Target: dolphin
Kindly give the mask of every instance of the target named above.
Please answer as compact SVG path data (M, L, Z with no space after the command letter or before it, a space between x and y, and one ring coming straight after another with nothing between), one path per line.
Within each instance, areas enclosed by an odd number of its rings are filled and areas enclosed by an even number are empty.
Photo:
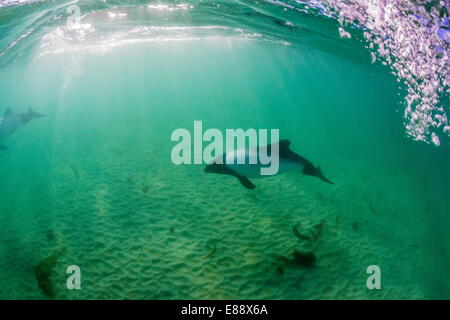
M0 150L5 150L8 148L4 144L5 140L20 127L24 126L28 123L33 119L43 117L44 115L38 113L29 108L27 113L13 113L9 107L5 112L3 118L0 118Z
M248 189L255 189L256 187L249 179L249 177L270 177L270 175L261 175L260 169L265 166L259 163L254 164L250 164L249 160L252 155L260 159L261 148L256 147L252 148L243 148L225 153L217 157L203 169L207 173L225 174L236 177L243 186ZM315 167L310 161L290 150L291 141L287 140L281 140L278 142L279 146L279 167L278 174L289 171L301 172L305 175L314 176L329 184L335 184L325 177L319 166ZM245 152L245 164L237 164L237 156ZM272 144L265 147L267 150L267 154L271 153Z

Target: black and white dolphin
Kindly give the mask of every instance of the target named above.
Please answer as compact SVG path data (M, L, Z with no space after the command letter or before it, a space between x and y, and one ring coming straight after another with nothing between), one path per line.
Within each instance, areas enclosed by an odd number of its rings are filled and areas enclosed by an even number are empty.
M250 189L255 189L256 187L249 179L249 177L270 177L270 175L261 175L261 168L268 167L259 163L251 164L249 160L251 156L255 156L259 159L262 151L260 147L244 148L231 151L219 156L204 168L204 172L209 173L223 174L236 177L245 188ZM328 183L335 184L325 177L319 167L315 167L310 161L290 150L289 147L291 143L289 140L282 140L278 142L279 154L279 165L278 174L289 171L301 172L305 175L314 176ZM264 147L264 152L270 155L273 144ZM241 164L236 163L239 156L245 157L245 163Z
M20 127L24 126L28 123L33 119L45 116L34 111L30 107L27 113L13 113L9 107L5 112L3 117L0 121L0 150L5 150L8 148L4 144L5 140Z

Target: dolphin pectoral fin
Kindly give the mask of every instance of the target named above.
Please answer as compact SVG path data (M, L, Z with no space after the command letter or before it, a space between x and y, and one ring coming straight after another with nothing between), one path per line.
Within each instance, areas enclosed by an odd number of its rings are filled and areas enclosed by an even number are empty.
M237 174L235 176L244 187L251 190L255 189L256 187L247 177Z
M256 187L248 178L240 174L234 170L223 164L219 164L214 162L214 163L208 165L204 170L205 172L210 173L223 174L232 176L236 177L243 186L248 189L255 189Z

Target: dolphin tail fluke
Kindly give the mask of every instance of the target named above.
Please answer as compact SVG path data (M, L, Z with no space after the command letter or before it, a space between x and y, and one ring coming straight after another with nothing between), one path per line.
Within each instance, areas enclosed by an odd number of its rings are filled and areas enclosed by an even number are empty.
M28 110L28 115L31 119L36 118L44 117L45 115L35 112L30 106Z
M303 174L311 176L314 176L320 179L325 182L330 184L334 184L335 183L331 181L325 177L321 170L320 166L316 167L315 168L311 162L307 162L304 168L303 173Z
M320 167L319 165L316 169L316 176L323 181L330 184L334 184L335 183L331 181L324 176Z

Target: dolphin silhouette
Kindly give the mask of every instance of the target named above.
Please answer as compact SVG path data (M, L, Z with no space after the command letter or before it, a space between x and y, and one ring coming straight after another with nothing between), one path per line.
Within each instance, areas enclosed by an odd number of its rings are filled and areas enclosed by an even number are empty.
M255 189L256 187L249 179L249 177L270 177L270 175L260 175L260 169L264 166L258 163L256 164L250 164L249 160L253 153L256 153L257 160L261 151L259 147L254 148L249 148L234 150L219 156L211 163L206 166L204 170L207 173L212 173L230 175L236 177L245 188L250 189ZM278 173L293 171L301 172L305 175L314 176L329 184L334 184L333 182L326 178L319 167L315 167L310 161L290 150L289 147L291 143L289 140L282 140L278 142L279 146L279 168ZM245 164L237 164L237 156L245 152ZM270 153L273 144L266 146L268 152Z
M13 113L9 107L5 112L3 117L0 121L0 150L5 150L8 148L4 144L5 140L20 127L24 126L28 123L33 119L43 117L44 115L38 113L29 108L27 113Z

